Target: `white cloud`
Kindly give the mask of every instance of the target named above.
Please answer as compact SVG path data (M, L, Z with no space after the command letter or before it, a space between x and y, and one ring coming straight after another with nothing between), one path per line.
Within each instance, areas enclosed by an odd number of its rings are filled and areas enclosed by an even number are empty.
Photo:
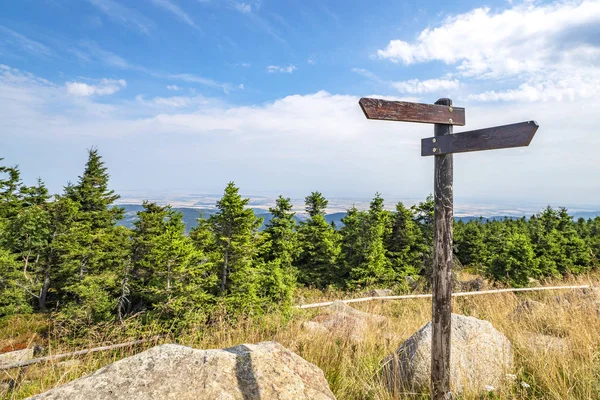
M126 70L132 70L147 73L152 73L145 68L145 67L131 63L124 58L114 53L99 47L96 43L88 41L82 41L79 45L84 51L77 49L72 49L72 51L80 57L83 61L90 62L92 59L107 66L114 68Z
M154 26L153 22L133 9L123 6L119 2L111 0L86 0L114 21L121 24L126 27L144 34L149 35Z
M291 73L297 69L298 68L294 65L291 64L287 66L286 67L273 65L267 66L267 71L270 73Z
M432 191L432 159L420 156L420 139L433 135L430 125L366 120L358 105L358 97L324 92L288 96L264 103L244 106L201 96L143 97L106 103L93 96L81 97L70 95L63 86L5 66L0 66L0 141L9 162L22 164L25 180L34 179L40 172L40 165L53 165L43 171L43 177L54 190L60 190L66 181L74 178L85 160L85 149L94 143L99 147L111 171L111 186L117 189L184 188L198 192L221 190L226 182L233 180L246 191L305 195L313 190L321 190L327 195L369 196L379 189L384 195L422 198ZM525 103L517 107L513 104L475 105L468 109L469 130L533 119L538 121L540 128L529 148L463 154L455 157L455 190L458 204L466 195L515 201L542 198L546 202L598 202L600 186L592 183L597 181L597 149L600 144L596 126L600 108L600 99L593 97L588 101L560 102L554 101ZM19 158L19 149L25 146L36 157ZM63 150L59 161L48 147Z
M436 92L456 89L460 86L458 80L434 79L425 80L413 79L412 80L393 82L392 86L402 93L418 94Z
M500 80L506 85L516 81L519 87L487 92L480 95L472 95L470 99L511 99L530 101L571 98L573 93L577 96L598 88L589 82L600 82L600 70L596 67L600 62L600 44L598 40L600 20L600 2L596 0L560 1L551 4L539 5L530 1L495 13L488 8L479 8L466 13L448 17L441 26L423 30L414 41L393 40L383 49L377 51L378 57L407 65L426 62L439 61L456 68L455 73L466 78Z
M166 10L171 13L179 19L190 26L194 28L199 29L197 25L187 13L176 4L169 0L152 0L152 3L156 6L160 7Z
M214 88L222 89L226 94L233 90L233 86L231 84L227 83L218 82L214 80L196 75L192 74L182 73L184 74L172 74L167 77L171 79L179 80L191 83L195 83Z
M236 3L235 2L234 7L240 12L246 14L248 14L252 12L252 8L251 4L245 3L238 3L240 2Z
M447 94L448 91L458 89L460 85L459 81L455 79L432 79L424 80L414 79L403 81L387 81L381 78L377 75L368 70L360 68L353 68L352 71L364 77L369 80L381 85L390 86L394 88L401 93L416 94L420 94L437 92Z
M215 102L202 96L195 96L191 97L183 96L161 97L155 97L147 100L143 95L138 95L135 99L138 105L140 105L157 110L164 111L171 109L192 109L196 110L197 108Z
M170 90L175 91L179 91L183 90L182 88L176 85L167 85L167 89Z
M39 42L32 39L22 34L2 25L0 25L0 45L3 43L12 46L16 47L20 50L23 50L31 54L38 56L53 56L54 52L48 47Z
M102 96L105 95L110 95L116 93L126 86L126 81L122 79L118 80L106 79L102 79L96 84L89 84L81 82L67 82L66 85L67 92L76 96L84 96L84 97L96 95Z

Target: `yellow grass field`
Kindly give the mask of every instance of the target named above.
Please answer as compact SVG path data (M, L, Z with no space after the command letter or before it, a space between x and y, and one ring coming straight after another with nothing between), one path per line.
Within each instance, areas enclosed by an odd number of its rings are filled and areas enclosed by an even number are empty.
M275 340L321 368L324 372L332 390L338 399L382 399L427 398L427 394L405 393L390 393L384 387L381 376L381 361L431 318L430 299L415 299L398 301L373 301L351 305L359 310L388 316L388 325L369 327L364 339L357 342L335 334L310 335L301 328L302 322L313 319L322 309L295 310L290 319L274 314L257 319L239 320L234 324L225 319L209 327L202 326L192 327L179 337L168 337L131 348L92 354L79 358L80 362L50 362L31 366L23 370L0 371L0 398L21 399L50 389L90 373L107 364L141 351L158 343L173 342L201 349L230 347L239 344ZM494 327L506 335L513 345L516 381L483 396L498 399L600 399L600 310L593 294L585 294L580 290L517 293L508 293L458 298L454 299L454 312L490 321ZM0 322L0 348L24 342L44 344L49 354L58 354L85 348L154 336L160 333L148 326L142 330L134 321L118 326L99 326L89 331L86 340L77 342L61 340L49 327L44 317L35 315L16 317ZM526 298L545 303L544 309L515 316L512 311ZM302 296L312 302L344 297L342 292L303 291ZM550 285L598 284L598 278L580 277L569 281L544 283ZM482 394L466 393L462 399L480 399Z

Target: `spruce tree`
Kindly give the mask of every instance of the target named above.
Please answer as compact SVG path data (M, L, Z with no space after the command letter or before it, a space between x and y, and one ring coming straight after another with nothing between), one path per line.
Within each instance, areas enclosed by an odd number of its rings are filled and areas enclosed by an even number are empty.
M111 207L116 200L121 197L108 188L109 175L100 155L97 149L91 148L88 152L88 159L83 174L79 177L78 182L75 186L70 184L65 187L65 195L78 204L79 204L80 220L91 223L91 229L104 228L111 226L123 217L124 209L117 207Z
M293 292L298 274L292 262L297 258L299 251L295 215L292 211L291 199L280 196L276 200L275 207L269 208L272 217L264 229L263 264L260 268L263 273L261 281L262 296L268 302L272 302L285 309L291 307Z
M365 246L365 228L367 221L367 216L365 212L360 211L353 205L347 212L341 221L343 225L340 230L341 250L339 264L341 264L340 273L340 278L346 285L350 284L350 277L353 270L357 270L365 261L365 256L364 252Z
M509 233L506 238L505 244L501 252L497 253L493 258L491 264L491 274L495 279L507 282L512 286L519 287L525 286L529 283L529 278L536 278L540 277L539 262L536 258L533 248L529 239L525 234L519 233Z
M340 251L338 232L325 219L325 212L328 202L320 192L314 192L305 198L306 210L309 216L306 221L301 222L298 230L300 253L296 263L299 273L299 281L306 285L320 287L340 283L340 269L337 264Z
M396 205L395 212L392 217L391 227L386 238L386 244L387 256L390 261L391 265L396 277L415 276L423 269L423 249L421 232L417 224L414 220L414 216L411 210L405 207L401 201Z
M250 199L241 197L239 190L231 181L225 189L223 197L217 203L218 212L209 218L210 227L215 239L214 249L213 253L219 273L220 282L218 291L221 296L232 294L243 296L245 290L249 298L256 298L256 286L258 276L253 267L253 261L257 252L257 242L258 230L262 223L262 219L256 217L252 209L247 208Z

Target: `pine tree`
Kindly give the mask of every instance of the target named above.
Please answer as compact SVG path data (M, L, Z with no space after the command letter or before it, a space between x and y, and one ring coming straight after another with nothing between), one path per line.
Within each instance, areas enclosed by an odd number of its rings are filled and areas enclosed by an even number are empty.
M0 219L9 219L15 216L21 208L22 196L20 192L21 184L20 173L18 166L12 167L8 167L0 165ZM0 158L0 162L4 159Z
M340 279L344 282L349 283L351 274L353 270L357 270L365 261L365 256L364 252L365 246L364 241L366 240L365 236L367 217L366 213L360 211L354 206L347 211L341 221L343 225L340 231L341 242L340 265L341 263Z
M539 277L541 272L538 267L539 263L535 256L534 250L528 237L521 233L509 233L506 239L505 245L502 251L494 256L491 263L491 271L492 275L495 279L504 281L513 286L519 287L527 285L531 277L535 278Z
M259 229L262 223L262 219L257 218L252 209L246 208L249 202L248 198L243 199L234 183L230 182L225 189L223 197L217 203L218 212L209 218L211 230L215 238L214 254L220 277L219 293L222 297L231 294L239 296L245 293L250 298L256 298L256 285L258 278L257 274L253 267L253 261L257 252L256 242Z
M88 153L88 159L84 171L77 184L65 186L65 197L77 205L77 213L67 232L61 236L55 247L60 259L60 269L57 276L61 286L56 289L63 304L68 304L64 314L65 320L87 323L114 318L122 282L120 278L123 260L117 261L127 246L127 233L114 224L124 215L124 209L112 206L113 202L120 197L107 187L109 176L103 162L96 149L90 149Z
M472 220L461 226L455 233L455 238L454 245L458 258L463 265L476 267L481 270L485 261L485 253L484 236L482 230L482 228L478 220Z
M89 222L92 229L111 227L115 222L122 218L124 213L124 209L117 207L109 207L121 197L108 188L109 175L100 155L98 153L97 149L90 149L88 152L88 158L83 175L80 176L77 185L68 184L65 188L65 195L75 202L79 204L80 220Z
M401 201L396 206L395 212L392 217L391 227L385 240L386 242L387 256L390 261L392 269L397 277L413 276L417 276L423 268L423 247L421 241L421 232L419 227L414 220L414 216L411 210L406 208Z
M388 236L389 220L389 213L383 208L384 200L378 192L371 202L369 212L361 213L355 210L349 210L348 218L344 218L344 223L348 222L350 225L341 229L343 248L351 251L346 260L346 267L349 271L350 279L348 284L353 287L363 287L390 283L393 279L393 272L386 254L384 239Z
M297 272L292 262L297 258L299 251L295 215L292 211L291 199L280 196L276 200L275 207L269 208L272 218L267 224L264 231L264 244L262 252L264 264L260 269L264 272L261 280L262 296L269 301L277 304L285 309L291 307L293 291L296 284Z
M49 241L42 259L42 264L40 268L40 278L42 282L39 298L39 310L46 310L47 306L49 292L54 283L54 292L58 294L59 290L58 285L62 285L64 282L59 280L61 269L61 259L63 252L63 246L68 242L63 238L70 233L70 229L76 218L78 211L78 205L71 200L63 196L56 196L53 202L47 204L50 217L49 234Z
M324 287L328 285L340 283L340 272L337 264L340 251L338 233L325 219L325 212L328 202L320 192L314 192L305 198L306 208L309 218L305 221L301 222L298 230L300 249L300 253L296 263L299 273L299 281L306 285L313 285L317 287Z

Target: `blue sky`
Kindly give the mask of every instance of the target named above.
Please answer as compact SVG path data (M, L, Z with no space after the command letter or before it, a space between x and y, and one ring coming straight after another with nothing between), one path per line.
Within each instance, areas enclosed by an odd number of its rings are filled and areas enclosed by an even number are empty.
M151 0L143 1L89 0L0 0L0 156L9 164L19 164L28 183L40 175L55 193L82 171L86 148L97 146L107 162L115 190L127 193L161 192L218 193L232 179L248 194L301 196L318 189L330 196L370 197L376 190L393 197L422 198L432 190L432 159L420 157L419 138L431 136L431 126L365 120L356 101L363 95L430 103L446 95L467 110L467 130L534 119L542 126L529 148L455 156L455 186L457 199L491 199L495 201L534 201L571 204L600 204L597 122L600 114L600 1L316 1Z

